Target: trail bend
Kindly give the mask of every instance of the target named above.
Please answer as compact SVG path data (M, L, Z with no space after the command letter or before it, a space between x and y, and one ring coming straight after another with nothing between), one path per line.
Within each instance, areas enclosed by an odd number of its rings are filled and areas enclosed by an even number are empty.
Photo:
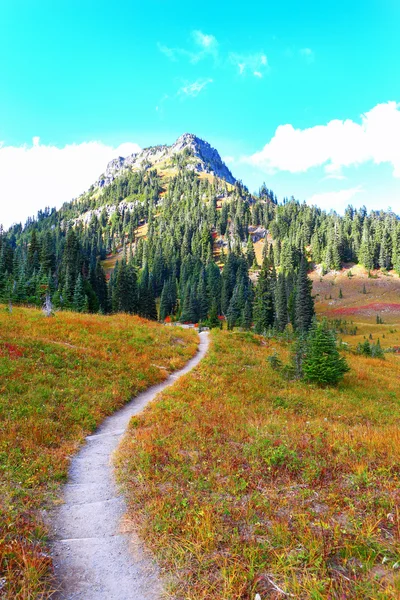
M115 483L112 462L112 455L126 430L131 417L141 412L161 391L174 384L176 380L193 369L206 354L209 343L209 334L202 331L197 354L179 371L173 373L163 382L144 391L111 416L107 417L95 433L87 437L84 445L71 461L68 481L63 487L63 504L56 509L52 518L52 553L58 590L52 598L59 600L156 600L162 597L163 591L157 567L145 553L135 533L124 527L123 517L126 512L126 505Z

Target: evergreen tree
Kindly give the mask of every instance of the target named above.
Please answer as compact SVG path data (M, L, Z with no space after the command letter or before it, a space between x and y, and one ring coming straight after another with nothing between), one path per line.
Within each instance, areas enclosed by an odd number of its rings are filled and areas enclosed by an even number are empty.
M373 262L373 258L372 245L371 243L369 229L367 220L365 220L364 223L361 243L359 251L359 261L367 270L371 270L374 266Z
M171 311L170 298L170 280L167 280L164 284L160 300L160 320L165 320L166 317L170 315Z
M209 327L211 328L220 327L220 322L218 316L217 304L215 299L214 299L211 304L210 312L208 322Z
M200 278L198 289L199 318L200 322L205 322L208 316L209 306L206 282L206 276L203 268Z
M311 330L307 340L305 355L302 365L303 376L306 381L323 385L336 385L349 370L345 357L341 357L337 349L335 337L328 327L326 320L322 322L314 325Z
M275 316L275 293L276 277L275 268L270 256L265 256L256 288L254 308L254 319L255 331L258 333L263 333L270 327L274 326Z
M35 270L38 271L40 266L40 256L41 248L39 240L37 234L36 229L33 229L28 250L27 261L28 275L31 275Z
M248 236L247 246L246 257L248 265L248 266L251 270L252 267L257 265L256 261L256 257L254 249L254 246L251 235Z
M73 309L77 312L86 312L88 309L88 300L85 292L83 279L81 274L79 274L76 283L74 291L73 302Z
M245 305L243 309L241 320L242 324L242 327L247 330L251 329L252 319L252 305L250 301L251 300L246 300Z
M314 302L312 296L312 283L307 274L307 262L303 254L301 261L297 278L297 282L295 308L295 328L300 333L304 333L308 331L311 326L314 314Z
M142 272L138 288L138 314L144 318L152 320L157 320L158 316L157 313L157 309L151 279L146 265Z
M278 331L282 332L286 327L289 321L288 310L288 305L286 291L286 285L285 276L280 272L277 279L275 304L276 308L276 326Z

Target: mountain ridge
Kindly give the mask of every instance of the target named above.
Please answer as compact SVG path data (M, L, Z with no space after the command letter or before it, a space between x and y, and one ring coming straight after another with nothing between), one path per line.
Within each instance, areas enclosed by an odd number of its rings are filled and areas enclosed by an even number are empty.
M119 175L128 170L132 171L154 167L166 166L171 168L173 166L185 166L188 170L192 170L197 173L205 173L222 179L232 185L236 184L236 179L222 159L218 151L206 141L191 133L183 133L172 145L158 145L145 148L124 158L120 156L113 159L108 163L105 171L95 183L95 187L103 188L111 184Z

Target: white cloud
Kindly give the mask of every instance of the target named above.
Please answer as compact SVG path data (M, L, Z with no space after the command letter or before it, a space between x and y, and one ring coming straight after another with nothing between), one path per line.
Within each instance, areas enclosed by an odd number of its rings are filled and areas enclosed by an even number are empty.
M309 48L303 48L299 50L300 54L306 61L306 62L310 63L314 62L315 58L315 55L313 51Z
M256 77L261 78L269 71L268 59L264 53L260 52L261 53L249 54L245 54L229 53L229 62L237 67L239 71L239 75L245 75L249 73Z
M27 217L35 215L38 210L47 207L60 206L64 202L70 200L86 190L101 174L110 160L118 156L126 156L140 150L139 145L132 143L125 143L116 148L96 141L67 145L62 148L50 145L41 145L39 137L35 137L32 144L18 147L0 144L0 221L6 228L14 222L25 222Z
M187 84L180 88L177 95L189 97L194 97L198 95L207 85L214 81L211 79L200 79L192 83Z
M282 125L277 128L275 134L262 150L243 160L268 173L279 171L288 171L294 173L305 172L313 167L324 166L326 174L340 176L343 168L362 164L371 161L376 164L387 163L392 165L394 177L400 177L400 104L389 102L384 104L379 104L361 116L361 122L333 120L326 124L302 130L296 129L290 124Z
M207 57L211 56L217 59L218 51L218 42L215 36L210 34L206 34L199 30L195 30L190 34L193 41L194 48L190 50L178 47L176 48L172 48L160 43L157 44L159 50L168 58L173 61L176 61L180 58L184 58L192 63L196 63Z
M176 55L177 51L174 49L159 43L157 45L159 50L166 56L171 60L176 61L177 59Z
M335 191L319 193L313 195L306 201L310 205L316 205L320 208L328 210L333 209L339 212L343 212L353 198L359 193L363 191L362 186L356 186L358 187Z
M196 30L192 32L192 36L196 44L204 48L204 49L208 49L215 48L218 44L217 40L216 40L215 36L214 36L210 34L205 34L198 30Z
M226 163L224 164L231 164L235 162L235 160L233 156L227 155L229 156L225 156L221 159Z

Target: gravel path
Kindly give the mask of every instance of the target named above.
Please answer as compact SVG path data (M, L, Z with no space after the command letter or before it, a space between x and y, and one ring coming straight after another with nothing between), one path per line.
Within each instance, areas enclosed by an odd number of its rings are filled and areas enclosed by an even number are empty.
M183 369L171 375L162 383L152 387L139 395L117 412L106 419L93 435L86 437L87 441L71 463L68 482L63 488L64 503L55 512L52 522L53 534L52 553L59 590L53 597L62 600L156 600L162 596L162 588L156 566L145 553L135 533L123 517L126 511L126 506L115 485L111 458L132 416L139 413L159 393L197 365L207 352L209 341L207 332L201 332L198 354L189 361Z

